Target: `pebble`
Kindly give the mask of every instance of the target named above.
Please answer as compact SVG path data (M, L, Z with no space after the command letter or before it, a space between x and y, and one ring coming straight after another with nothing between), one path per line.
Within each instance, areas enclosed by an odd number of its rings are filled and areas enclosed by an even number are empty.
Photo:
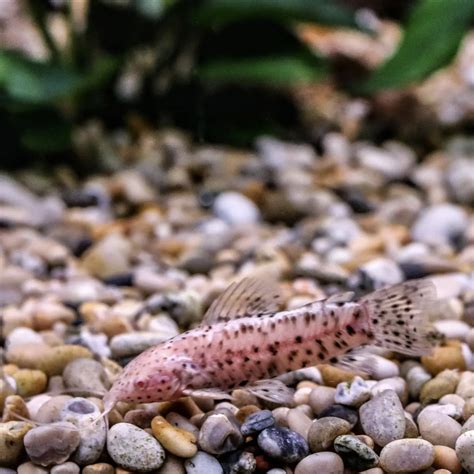
M77 448L80 442L80 434L77 428L73 424L66 422L58 422L36 427L28 431L24 439L24 443L28 456L34 463L46 467L51 465L64 463Z
M16 371L12 376L16 383L16 388L18 395L26 398L41 393L45 390L47 383L47 378L45 373L39 370L21 369Z
M468 420L473 414L474 416L474 398L468 398L463 407L463 411L462 415L464 420Z
M405 420L406 424L405 429L404 438L417 438L419 435L419 431L417 426L412 417L409 413L405 412Z
M254 224L258 222L260 218L260 212L256 205L251 200L239 193L231 191L220 193L220 195L215 199L213 206L213 211L215 215L230 225L243 225Z
M369 385L360 377L356 376L352 382L342 382L336 387L335 402L339 404L358 407L369 399L371 395L371 391Z
M344 474L344 462L338 454L331 452L321 452L319 453L311 454L298 463L295 468L294 474L312 474L316 473L333 474Z
M351 427L354 427L359 419L357 411L353 408L342 405L335 404L326 409L319 414L320 418L329 417L333 417L340 418L350 423Z
M332 387L320 386L313 389L310 393L308 402L312 409L315 414L319 416L322 412L334 404L335 402L336 389Z
M465 400L467 400L474 397L474 372L466 371L461 374L461 375L455 391L456 394Z
M22 397L18 395L11 395L6 398L1 422L18 421L22 420L18 416L28 419L30 417L28 409Z
M110 383L104 368L100 363L92 359L84 358L79 358L70 362L65 368L63 372L63 379L66 388L78 390L78 391L74 393L86 395L91 392L106 392L110 387ZM79 392L84 389L83 393Z
M432 444L422 439L400 439L388 443L382 450L380 454L380 465L387 473L395 473L406 472L408 473L420 471L428 468L432 465L435 457L435 451Z
M400 399L403 404L407 402L408 398L408 389L406 381L401 377L391 377L377 382L371 387L371 391L372 397L379 394L386 390L393 390L397 395Z
M80 436L80 442L78 447L74 454L72 459L80 465L92 464L97 461L100 456L105 445L107 430L106 424L103 418L95 421L101 413L98 407L91 401L84 398L77 397L66 401L59 415L60 420L71 423L78 428Z
M446 469L453 474L460 474L462 468L460 462L457 457L455 450L449 447L443 446L434 446L434 450L435 458L434 457L433 467L439 469Z
M377 466L379 462L379 459L376 453L367 445L356 437L351 435L340 435L334 441L334 449L343 459L346 467L358 471L365 470Z
M161 416L157 416L152 421L151 426L154 436L167 451L179 457L188 458L192 457L197 453L196 436L190 432L176 427L169 423L166 419Z
M189 420L189 419L175 412L171 412L166 415L166 420L174 426L192 433L197 437L199 433L199 429L193 424Z
M221 465L226 473L233 474L252 474L257 468L257 460L253 453L248 451L234 451L220 458Z
M118 423L110 428L107 438L107 450L111 458L120 466L125 469L132 471L142 471L146 472L153 471L161 467L165 459L165 451L157 440L151 435L145 431L133 425L126 423Z
M0 378L0 410L3 410L4 404L7 397L15 394L15 390L12 383L3 378Z
M73 398L68 395L59 395L48 399L40 406L34 418L36 422L37 421L41 423L48 423L58 421L60 420L60 413L67 401L71 400Z
M439 346L434 348L431 354L429 355L422 356L421 360L424 367L430 374L435 375L447 369L453 369L464 370L466 369L466 365L462 349L460 346L449 346L443 347Z
M312 419L300 409L301 406L295 409L292 409L288 412L287 421L289 429L298 433L305 438L306 442L308 439L308 432L310 428L312 423Z
M420 414L417 419L420 435L426 440L435 445L440 445L454 448L457 439L461 432L461 426L457 421L446 415L435 410L428 410L424 409Z
M308 442L311 452L317 452L324 451L331 447L334 440L337 436L348 433L352 427L350 423L340 418L328 416L330 417L324 417L313 421L308 431Z
M421 388L419 396L420 400L423 404L427 404L435 402L442 398L443 396L454 393L460 380L460 377L457 371L451 370L444 370L432 379L427 381Z
M84 467L82 470L82 474L114 474L115 469L114 468L111 464L105 463L95 463L97 464L92 464Z
M401 439L404 435L406 425L404 411L399 399L395 392L391 390L386 390L361 406L359 411L360 415L360 421L364 431L368 435L374 440L376 444L382 447L395 440Z
M460 435L456 442L455 447L455 451L458 458L463 468L470 473L474 471L474 430L469 430Z
M161 467L157 472L157 474L185 474L184 464L183 460L171 454L167 453L166 459Z
M76 463L72 462L67 462L52 467L50 471L50 474L79 474L80 472L80 468Z
M428 244L437 245L449 244L465 232L468 224L468 220L466 212L461 208L455 205L446 203L431 206L426 208L422 211L413 225L412 230L412 236L414 240Z
M205 452L213 454L221 454L237 449L243 442L243 438L237 426L233 423L222 413L219 413L208 416L201 427L198 440L199 446Z
M275 425L275 419L271 411L267 410L262 410L249 414L240 428L242 435L246 436L259 433L265 429L271 427Z
M178 334L178 332L171 337L168 332L163 334L156 332L135 332L131 333L126 333L117 335L112 338L110 342L110 346L113 357L117 358L134 356L142 352L151 347L159 344Z
M325 385L329 387L336 387L339 383L344 382L350 382L354 379L355 375L354 373L347 370L342 369L338 367L330 365L321 365L319 369Z
M223 474L223 470L221 465L216 458L202 451L198 451L196 455L191 458L186 460L184 464L185 469L187 474Z
M303 458L308 455L308 445L304 438L299 434L286 428L278 427L271 427L262 431L258 436L257 442L262 451L270 457L276 460L291 463L295 463L299 461Z
M31 462L27 462L18 466L17 471L15 471L19 474L47 474L50 472L49 470L36 465Z
M30 424L22 421L9 421L4 423L0 423L0 458L2 466L16 466L23 450L24 440L25 435L34 427Z

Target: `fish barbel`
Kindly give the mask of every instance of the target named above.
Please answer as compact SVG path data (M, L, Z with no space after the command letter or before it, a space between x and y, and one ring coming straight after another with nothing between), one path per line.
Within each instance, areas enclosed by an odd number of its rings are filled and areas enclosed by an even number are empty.
M275 377L291 371L322 363L338 364L370 371L370 367L363 367L368 346L379 346L398 353L418 356L429 352L434 344L433 330L426 318L426 308L435 298L434 284L425 280L414 280L373 292L356 301L351 301L351 295L344 294L313 302L292 310L278 311L279 301L278 288L275 283L249 278L234 283L215 300L204 317L202 325L146 350L127 365L104 399L105 409L110 411L117 401L143 403L174 400L186 395L207 396L218 399L229 398L228 392L238 387L243 388L261 398L287 404L293 392Z

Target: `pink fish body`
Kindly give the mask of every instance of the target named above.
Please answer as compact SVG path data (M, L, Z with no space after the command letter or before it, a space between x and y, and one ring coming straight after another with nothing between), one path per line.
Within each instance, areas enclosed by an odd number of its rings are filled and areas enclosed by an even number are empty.
M430 282L421 280L409 282L386 289L379 290L355 302L349 301L345 295L311 303L293 310L275 311L278 299L276 290L268 284L251 279L246 279L238 284L231 285L213 304L206 314L203 325L147 350L128 364L105 398L106 409L121 401L144 403L173 400L186 395L209 395L219 398L232 389L242 386L262 398L282 402L288 399L288 388L273 378L285 373L321 363L335 363L350 364L357 361L361 347L371 345L381 346L400 353L419 355L430 351L433 341L431 328L426 322L424 307L434 299L434 287Z

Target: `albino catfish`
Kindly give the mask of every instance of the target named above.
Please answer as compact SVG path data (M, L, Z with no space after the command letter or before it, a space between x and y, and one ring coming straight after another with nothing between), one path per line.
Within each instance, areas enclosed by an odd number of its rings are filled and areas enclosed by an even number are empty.
M260 398L281 403L291 403L292 391L275 377L291 371L322 363L340 364L370 371L364 351L367 346L378 346L399 353L418 356L429 352L436 341L436 335L427 320L426 308L435 300L435 286L427 280L414 280L371 293L356 301L351 301L351 294L344 294L313 302L292 310L278 311L280 300L276 283L249 278L232 284L209 308L200 327L188 331L145 351L129 363L104 398L105 416L118 401L141 403L175 400L183 396L207 396L218 399L229 398L229 392L236 388L244 388Z

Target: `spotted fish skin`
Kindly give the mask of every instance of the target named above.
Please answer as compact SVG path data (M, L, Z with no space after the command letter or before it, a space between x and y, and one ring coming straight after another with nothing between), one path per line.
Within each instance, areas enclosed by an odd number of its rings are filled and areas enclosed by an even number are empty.
M373 344L408 354L423 354L432 347L423 309L425 303L433 299L433 285L425 281L413 281L387 289L377 291L355 302L317 301L293 310L249 316L243 316L190 330L166 342L145 351L127 366L106 397L110 404L117 401L140 402L151 402L173 400L195 390L210 388L228 390L260 380L267 379L308 366L323 363L337 363L340 357L361 346Z

